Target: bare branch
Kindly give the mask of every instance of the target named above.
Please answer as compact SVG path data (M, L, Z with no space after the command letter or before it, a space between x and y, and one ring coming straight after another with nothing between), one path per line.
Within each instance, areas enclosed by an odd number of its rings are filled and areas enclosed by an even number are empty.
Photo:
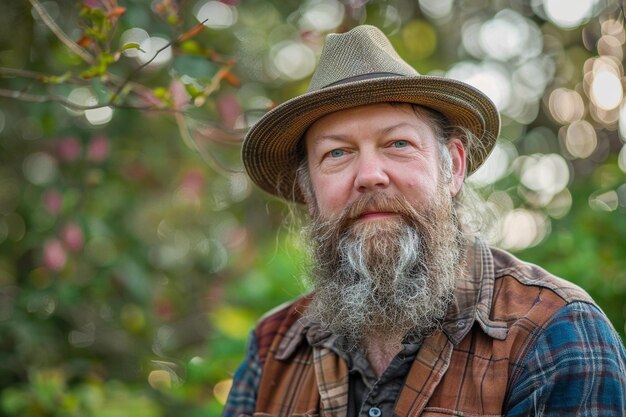
M239 146L243 142L244 130L240 129L239 130L219 129L209 125L206 125L195 128L195 131L199 137L213 143L217 143L223 145L232 145Z
M61 42L73 52L86 62L92 65L96 62L94 57L65 34L45 9L39 2L38 0L29 0L34 9L35 9L41 18L48 27L57 37Z
M100 108L110 104L82 105L71 101L62 96L52 95L39 95L16 91L12 90L0 89L0 97L4 97L29 102L40 103L55 102L59 103L68 108L75 111L82 111ZM157 106L145 106L123 105L117 105L112 107L145 111L154 111L172 113L179 113L182 111L176 109Z
M204 96L207 97L218 89L221 81L224 77L229 72L232 67L232 64L227 64L218 71L213 77L209 85L207 85L203 91Z
M41 82L45 84L58 84L55 82L50 82L50 79L54 77L60 78L66 76L56 76L38 72L28 70L0 67L0 77L19 77L29 79L33 79L37 81ZM91 84L91 82L82 78L72 77L63 80L63 83L70 83L86 85L87 84Z
M185 117L182 113L178 113L174 115L178 126L179 132L184 142L189 148L198 152L204 161L215 171L223 175L229 175L239 173L240 171L235 170L225 167L222 163L218 161L216 157L205 149L200 147L189 132L189 128Z

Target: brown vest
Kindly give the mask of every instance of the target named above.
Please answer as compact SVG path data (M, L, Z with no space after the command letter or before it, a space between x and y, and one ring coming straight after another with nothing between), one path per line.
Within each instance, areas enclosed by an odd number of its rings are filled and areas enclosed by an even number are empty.
M478 241L471 252L468 268L472 273L457 281L456 302L447 317L442 330L425 339L413 363L395 407L395 414L399 416L501 416L510 388L515 384L521 370L520 365L536 339L557 311L572 301L592 302L591 298L581 289L533 265L523 263L508 253L487 247ZM344 360L327 349L311 347L303 336L305 329L298 322L311 299L305 297L269 315L261 321L256 331L262 368L262 377L258 393L255 416L281 416L316 415L345 417L347 412L348 370Z

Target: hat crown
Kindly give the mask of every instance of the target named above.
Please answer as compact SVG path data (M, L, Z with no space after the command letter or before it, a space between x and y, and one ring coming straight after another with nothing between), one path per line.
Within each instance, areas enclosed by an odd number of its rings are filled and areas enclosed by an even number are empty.
M405 62L397 53L385 35L375 26L363 25L355 28L348 32L340 34L329 34L327 38L321 54L318 67L311 80L307 92L315 91L352 78L373 78L383 76L415 76L420 74Z

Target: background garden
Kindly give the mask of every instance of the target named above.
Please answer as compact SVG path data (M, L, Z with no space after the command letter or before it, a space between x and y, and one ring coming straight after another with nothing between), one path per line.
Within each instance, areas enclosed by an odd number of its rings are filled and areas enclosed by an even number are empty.
M255 188L243 174L239 155L242 133L272 106L305 90L326 34L366 23L381 27L404 58L424 74L444 75L466 81L488 93L504 117L501 141L484 167L469 179L495 217L482 232L488 241L586 288L605 311L624 340L626 329L626 111L624 96L624 6L619 0L153 0L15 0L0 2L0 416L158 417L219 415L235 368L242 358L249 330L265 311L302 293L303 254L297 228L290 226L291 209Z

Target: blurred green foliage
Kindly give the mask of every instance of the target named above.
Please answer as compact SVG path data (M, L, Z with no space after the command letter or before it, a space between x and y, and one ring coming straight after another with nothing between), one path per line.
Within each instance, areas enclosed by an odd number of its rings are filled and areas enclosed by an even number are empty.
M297 227L285 227L294 213L282 203L256 190L242 173L239 155L240 130L273 105L303 91L326 32L347 29L359 23L376 24L387 32L400 53L422 73L441 73L460 63L494 62L494 56L472 52L465 30L477 21L488 22L504 10L513 11L523 27L538 34L542 47L532 59L551 64L535 97L535 115L504 113L502 140L520 156L560 154L567 169L566 187L542 202L542 193L527 186L519 158L510 156L503 175L478 187L488 201L506 196L508 213L519 210L541 216L542 232L524 246L510 246L518 255L578 284L590 292L624 338L626 317L626 188L624 140L616 117L593 110L584 79L591 59L600 55L606 21L623 21L623 11L612 1L598 2L588 18L569 28L561 28L528 2L336 1L135 1L89 0L72 2L19 0L0 4L0 188L0 416L210 416L219 414L234 370L242 357L249 330L263 313L307 290L301 279L305 271ZM550 112L550 92L563 86L579 92L585 101L584 118L597 133L597 145L587 156L572 155L562 133L568 124ZM171 57L156 65L147 65L149 45L123 36L132 27L173 42ZM65 46L33 6L37 3L87 58ZM528 57L513 54L497 64L512 70L522 68ZM206 6L207 29L198 27L202 8ZM73 111L56 102L71 99ZM444 17L440 5L452 4ZM522 100L516 89L510 101Z

